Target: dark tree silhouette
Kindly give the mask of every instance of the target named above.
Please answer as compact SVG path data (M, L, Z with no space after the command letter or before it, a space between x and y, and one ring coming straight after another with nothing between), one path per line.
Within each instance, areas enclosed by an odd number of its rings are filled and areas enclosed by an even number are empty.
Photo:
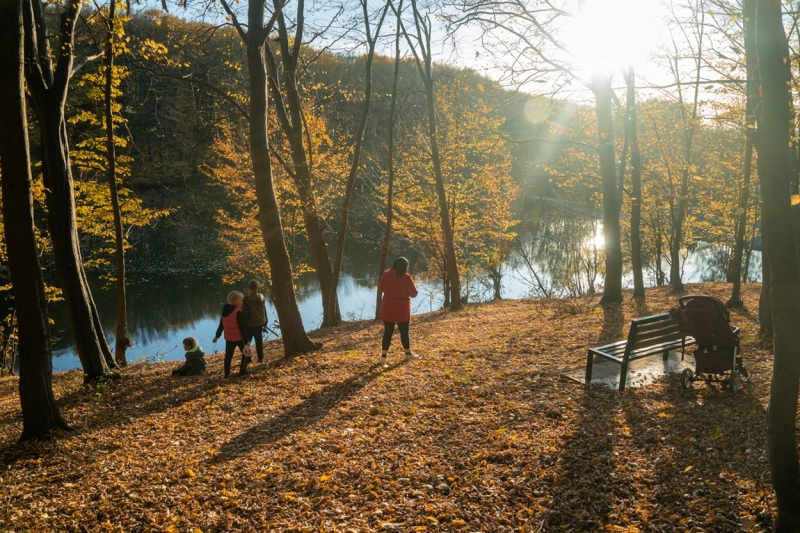
M29 98L37 118L41 135L42 164L48 214L48 224L62 293L68 309L76 347L84 372L86 382L107 376L111 367L117 367L108 346L83 266L76 221L74 189L65 116L65 105L69 82L73 74L74 46L74 32L81 5L80 0L68 2L60 18L60 36L57 47L51 47L42 3L35 0L25 0L23 4L25 36L26 79Z
M2 208L6 244L18 324L20 377L19 382L20 399L23 416L23 428L21 440L45 436L56 428L70 429L59 413L52 391L52 372L48 312L43 279L39 262L34 230L32 184L23 80L23 33L21 0L0 0L0 171L2 175Z
M790 64L791 60L782 22L781 2L777 0L759 0L756 5L756 47L761 82L762 114L757 147L763 206L762 221L764 229L763 248L768 258L771 277L770 303L773 328L774 361L767 418L767 439L773 487L776 493L778 509L775 531L779 533L800 532L800 475L796 437L796 423L800 374L800 330L796 323L800 310L800 267L795 239L791 201L793 166L792 141L793 125Z

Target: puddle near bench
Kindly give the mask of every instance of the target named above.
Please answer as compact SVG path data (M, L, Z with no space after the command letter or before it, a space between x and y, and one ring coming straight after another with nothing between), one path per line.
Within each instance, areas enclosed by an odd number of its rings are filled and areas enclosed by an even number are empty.
M653 383L663 376L673 373L680 373L686 368L695 369L695 360L688 351L682 361L680 352L671 351L666 361L659 354L630 362L629 367L626 388L646 386ZM619 381L621 366L613 362L596 358L592 370L592 384L599 384L615 390L619 389ZM586 366L563 372L561 375L582 384L585 382Z

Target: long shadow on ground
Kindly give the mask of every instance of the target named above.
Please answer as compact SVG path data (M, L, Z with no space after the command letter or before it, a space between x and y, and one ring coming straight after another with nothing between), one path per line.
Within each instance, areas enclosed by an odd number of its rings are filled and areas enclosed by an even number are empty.
M338 404L356 393L381 374L379 367L374 367L367 372L354 375L344 380L324 387L310 394L305 400L279 415L273 417L239 434L224 444L210 462L219 463L234 459L246 451L254 447L276 441L320 420L333 408ZM402 365L407 362L403 359L383 370L389 371Z

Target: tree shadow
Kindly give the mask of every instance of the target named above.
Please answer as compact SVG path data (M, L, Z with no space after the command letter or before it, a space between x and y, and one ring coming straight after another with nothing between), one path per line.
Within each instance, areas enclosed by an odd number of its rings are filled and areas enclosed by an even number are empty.
M305 400L282 413L262 422L239 434L222 445L218 453L209 461L214 464L232 460L254 447L274 442L322 419L332 408L353 395L379 376L382 372L379 367L373 367L369 371L354 375L346 379L324 387L310 394ZM406 364L407 360L401 360L383 370L384 372L392 370Z
M636 316L638 317L649 316L650 313L646 298L642 296L633 298L635 308Z
M617 492L625 488L616 475L616 439L614 433L617 393L594 386L575 392L580 396L577 403L578 419L573 425L573 432L565 437L555 461L549 465L544 460L544 466L557 472L564 487L555 486L551 488L553 494L547 513L542 519L541 531L553 531L579 523L581 530L596 530L600 526L614 522L611 515L618 504L615 500ZM570 497L568 501L562 496L568 487Z
M614 342L622 339L624 334L624 316L622 303L614 303L601 306L603 313L603 322L601 330L597 340L598 345Z
M767 502L771 491L768 484L769 464L767 459L765 411L758 398L758 389L745 384L738 395L716 383L708 391L705 384L695 384L694 389L684 390L673 376L662 386L629 390L622 394L599 387L591 387L571 396L576 402L571 431L551 453L541 455L542 467L554 475L540 490L548 494L550 501L541 519L540 531L556 531L568 528L577 531L596 531L609 524L647 522L658 530L674 530L678 523L681 531L740 531L741 509L747 509L766 530L772 530L772 519ZM758 502L732 501L732 496L742 491L742 482L750 483L762 497Z
M669 384L659 389L628 396L624 408L626 426L630 428L630 444L647 457L657 452L662 461L648 473L647 485L651 487L654 503L662 508L666 515L709 516L708 523L693 525L708 530L736 530L741 519L739 505L731 505L731 494L736 494L742 480L750 480L760 493L765 494L763 480L769 471L766 443L766 412L753 385L744 384L740 392L735 394L720 383L697 383L687 391L672 378ZM768 531L772 529L772 516L762 497L760 509L753 501L744 505ZM676 499L675 494L682 494L682 499Z

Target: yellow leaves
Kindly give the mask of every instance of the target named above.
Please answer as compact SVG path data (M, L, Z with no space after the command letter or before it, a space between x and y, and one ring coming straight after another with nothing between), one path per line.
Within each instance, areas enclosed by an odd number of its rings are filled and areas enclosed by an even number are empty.
M670 379L622 398L614 391L599 390L576 394L577 385L550 378L543 369L565 367L565 356L578 365L585 352L569 353L559 328L593 339L608 325L591 304L575 315L547 316L555 302L506 300L499 306L489 303L467 308L462 315L434 313L414 325L429 341L425 366L406 366L401 374L383 384L370 379L359 381L359 390L316 404L317 390L330 391L362 373L371 352L366 347L360 359L344 357L352 347L375 338L374 324L316 333L329 350L243 382L221 384L222 355L209 356L209 375L176 386L163 365L132 365L112 388L116 397L78 395L63 404L68 419L79 424L99 413L110 413L107 422L61 442L73 442L76 447L52 446L34 462L21 457L11 469L0 470L0 501L19 502L0 514L0 523L10 524L13 510L22 513L14 522L14 531L67 530L72 523L97 531L106 519L121 531L135 530L134 520L149 530L174 530L299 531L313 523L320 530L382 531L381 522L401 525L388 531L495 531L504 523L528 531L584 531L592 524L597 531L735 531L734 524L712 521L718 513L738 521L730 506L732 493L751 514L765 510L757 480L746 468L764 453L761 435L736 429L764 424L761 406L733 410L731 401L709 401L701 409L701 422L689 415L696 407ZM82 387L80 373L53 377L58 398ZM468 389L441 378L446 370L460 376L472 365L480 376ZM577 404L576 416L551 422L544 415L550 408L563 411L568 401ZM675 296L659 290L648 294L648 306L662 310ZM768 393L769 373L753 373L754 398ZM257 402L266 410L257 422L243 420L241 408ZM726 438L707 443L727 430L736 450L754 449L741 460L732 459ZM0 396L0 418L18 409L18 399ZM757 300L758 288L743 284L743 298L750 307ZM737 324L757 330L757 319L737 314ZM474 499L480 491L507 504L495 506ZM358 422L363 444L342 431ZM458 480L458 487L445 496L436 485ZM697 387L696 395L715 400L718 390ZM700 291L724 293L724 285L697 285ZM748 345L748 363L767 350ZM111 508L101 520L96 519L107 494ZM355 519L380 510L367 525ZM637 441L623 440L618 434L629 429ZM49 516L47 527L35 525L45 511ZM1 427L0 434L9 443L12 429ZM371 404L381 404L386 409L370 415ZM536 349L535 372L531 372L531 349ZM212 401L219 408L209 413L202 408ZM508 341L505 351L496 349L501 337ZM610 505L594 506L596 494ZM408 501L416 502L415 516L408 512ZM17 378L2 376L0 384L7 385ZM156 399L138 410L134 403ZM270 509L269 513L251 513L247 509ZM694 469L682 476L676 475L691 464ZM483 440L490 433L495 439L491 446ZM502 390L507 397L499 402L495 393ZM452 341L453 351L439 347ZM126 453L111 445L122 442ZM407 415L412 404L419 413ZM679 524L687 517L694 525Z
M683 472L686 473L687 473L693 469L693 465L690 465L686 467Z
M796 205L800 204L800 194L793 194L791 197L791 205L795 206Z
M526 507L524 507L520 509L515 513L517 519L520 520L524 520L533 516L535 512L531 509Z
M186 475L190 478L196 478L197 476L197 475L191 468L187 468L186 471Z
M673 413L669 413L661 412L658 414L659 418L665 419L669 419L674 418L675 415Z
M480 83L477 83L477 88L481 93L485 92L484 86Z

